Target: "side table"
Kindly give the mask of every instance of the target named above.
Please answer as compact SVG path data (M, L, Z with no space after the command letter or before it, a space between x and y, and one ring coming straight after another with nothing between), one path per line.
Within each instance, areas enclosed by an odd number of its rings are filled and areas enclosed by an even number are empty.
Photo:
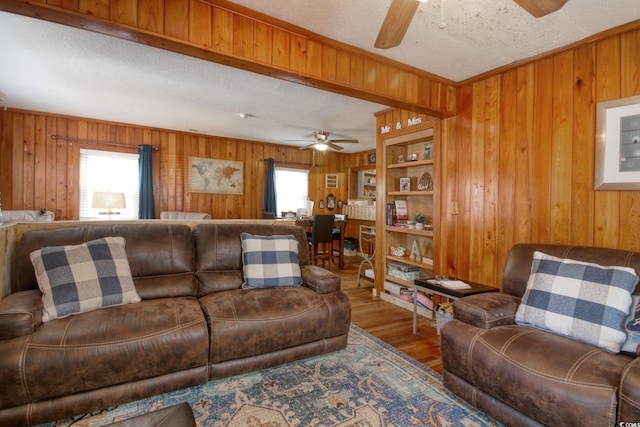
M413 334L416 334L417 324L417 292L420 290L445 297L449 299L459 299L471 295L489 292L496 292L500 290L497 288L468 281L463 281L471 287L464 289L451 289L438 284L434 278L430 278L428 279L418 279L414 281L414 288L413 317Z

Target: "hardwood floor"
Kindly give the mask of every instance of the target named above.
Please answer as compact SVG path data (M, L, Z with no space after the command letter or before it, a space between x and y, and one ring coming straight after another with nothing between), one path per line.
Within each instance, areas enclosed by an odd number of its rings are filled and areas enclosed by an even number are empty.
M340 275L341 279L342 290L349 296L352 304L352 323L439 373L442 374L442 364L440 352L440 338L436 331L435 321L418 315L417 332L416 336L412 332L413 316L412 312L397 306L372 295L372 284L366 280L361 281L361 287L357 287L357 279L358 267L363 258L357 257L345 257L345 267L342 271L332 266L332 271Z

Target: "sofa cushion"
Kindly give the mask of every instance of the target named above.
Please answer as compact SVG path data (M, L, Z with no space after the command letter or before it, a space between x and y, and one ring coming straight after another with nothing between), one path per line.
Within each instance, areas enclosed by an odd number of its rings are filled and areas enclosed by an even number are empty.
M298 240L291 235L260 236L242 232L241 236L242 246L242 255L244 279L243 288L261 288L281 286L298 286L302 284L301 273L298 256Z
M535 252L531 272L523 299L516 313L516 323L525 324L541 328L597 346L614 353L619 352L622 344L627 337L623 324L631 305L631 294L638 281L635 271L631 268L615 266L605 266L568 259L559 258L539 252Z
M31 253L30 258L35 269L38 285L42 293L43 311L43 322L73 314L90 311L102 307L138 302L141 300L135 289L125 249L125 239L121 237L106 237L78 245L44 247Z

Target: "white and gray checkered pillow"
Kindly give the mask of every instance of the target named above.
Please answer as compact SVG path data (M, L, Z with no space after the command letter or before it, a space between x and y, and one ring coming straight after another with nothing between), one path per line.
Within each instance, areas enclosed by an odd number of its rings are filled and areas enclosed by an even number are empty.
M246 288L262 288L282 286L298 286L302 284L301 272L298 255L298 241L293 235L286 235L260 236L241 232L243 271L245 281L241 287Z
M34 267L39 288L42 292L43 312L43 322L77 313L85 312L108 306L139 302L141 299L136 291L129 265L125 248L125 239L121 237L106 237L78 245L45 247L31 253L30 258Z
M617 266L607 266L554 257L540 252L534 252L532 271L528 281L526 290L516 314L516 323L538 327L594 345L613 353L618 353L626 338L624 322L632 303L631 295L638 281L638 277L632 268Z

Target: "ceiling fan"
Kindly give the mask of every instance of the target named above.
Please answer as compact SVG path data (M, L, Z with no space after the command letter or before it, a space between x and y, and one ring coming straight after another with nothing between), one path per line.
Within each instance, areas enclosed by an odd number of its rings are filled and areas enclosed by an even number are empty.
M425 2L428 0L392 0L391 4L374 45L378 49L388 49L399 45L401 42L414 16L420 2ZM526 10L536 18L540 18L561 8L568 0L512 0Z
M302 149L314 148L320 151L324 151L330 148L337 150L342 150L344 148L334 143L358 143L358 140L352 139L329 139L330 133L325 131L314 131L313 134L315 140L312 144L299 148Z

